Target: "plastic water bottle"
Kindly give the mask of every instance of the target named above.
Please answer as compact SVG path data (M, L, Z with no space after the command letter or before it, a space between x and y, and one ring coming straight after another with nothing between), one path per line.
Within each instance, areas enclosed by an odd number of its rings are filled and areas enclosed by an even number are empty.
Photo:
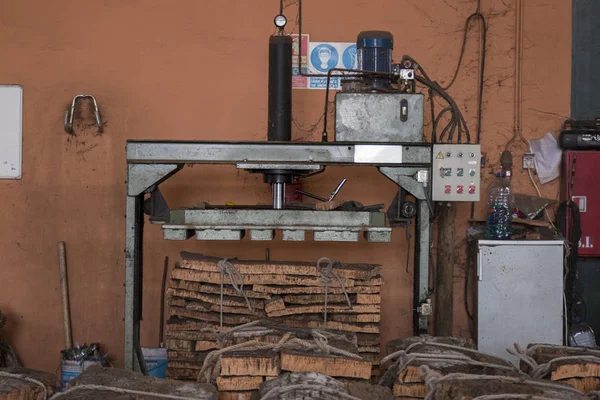
M512 208L511 187L510 180L501 174L497 174L496 178L488 187L488 204L487 227L487 239L494 240L502 240L509 239L511 234Z

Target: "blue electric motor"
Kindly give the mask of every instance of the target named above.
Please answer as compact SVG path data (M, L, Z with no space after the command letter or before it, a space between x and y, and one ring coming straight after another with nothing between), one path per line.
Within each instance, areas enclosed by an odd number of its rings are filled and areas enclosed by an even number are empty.
M369 71L390 73L392 70L393 35L387 31L363 31L358 34L357 41L357 53L359 69ZM390 86L390 79L385 77L379 77L372 80L374 87L382 88Z

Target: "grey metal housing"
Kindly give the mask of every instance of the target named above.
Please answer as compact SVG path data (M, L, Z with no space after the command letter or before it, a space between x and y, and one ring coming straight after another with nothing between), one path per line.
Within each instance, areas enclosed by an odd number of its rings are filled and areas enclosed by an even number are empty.
M424 96L420 94L388 93L365 93L339 92L336 97L335 141L340 142L415 142L419 143L423 141L424 101ZM403 118L402 111L404 106L407 112Z

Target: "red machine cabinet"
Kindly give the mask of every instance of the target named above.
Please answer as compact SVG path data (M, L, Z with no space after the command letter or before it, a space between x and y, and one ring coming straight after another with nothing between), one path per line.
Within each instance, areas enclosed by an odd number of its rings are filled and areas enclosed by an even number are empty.
M578 256L583 257L600 257L600 177L597 170L600 166L600 151L581 151L569 150L563 152L562 166L561 195L562 200L568 199L570 193L574 202L579 206L582 232Z

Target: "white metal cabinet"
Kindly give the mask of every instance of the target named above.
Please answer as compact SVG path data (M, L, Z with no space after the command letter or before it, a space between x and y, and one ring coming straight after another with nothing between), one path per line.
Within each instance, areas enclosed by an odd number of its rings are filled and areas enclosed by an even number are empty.
M517 364L517 359L506 352L506 348L513 348L513 343L519 343L523 348L532 343L563 344L563 240L539 241L500 241L482 240L478 242L477 329L478 347L480 351L500 356Z

